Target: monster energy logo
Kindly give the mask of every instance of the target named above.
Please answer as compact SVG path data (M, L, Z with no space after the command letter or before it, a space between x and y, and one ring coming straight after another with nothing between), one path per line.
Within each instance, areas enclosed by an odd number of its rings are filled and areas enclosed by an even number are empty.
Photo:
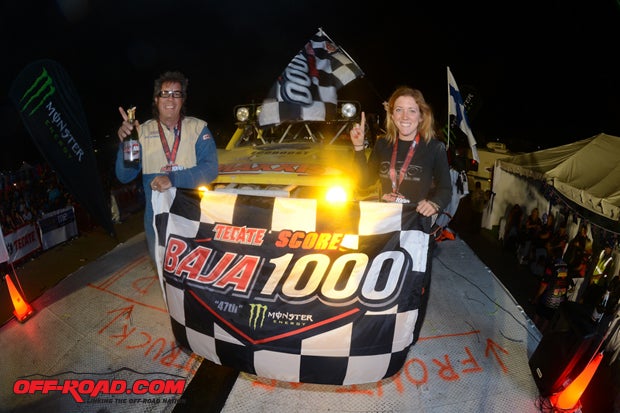
M256 327L262 328L266 313L267 313L267 305L259 304L250 304L249 325L254 329L258 328Z
M82 162L86 152L73 134L71 126L74 126L66 121L63 115L62 110L58 110L50 98L57 91L52 78L46 68L42 68L41 73L32 83L32 84L24 93L20 99L19 103L21 107L20 109L22 113L28 112L28 116L32 116L38 109L43 107L47 114L47 118L42 121L43 125L49 132L51 138L58 143L60 150L68 157L72 157L80 162Z
M53 84L52 79L44 67L41 75L34 81L32 85L24 94L19 101L24 104L23 105L20 111L25 112L32 104L32 108L28 114L31 115L44 104L47 99L54 94L56 90ZM23 101L28 98L26 102Z

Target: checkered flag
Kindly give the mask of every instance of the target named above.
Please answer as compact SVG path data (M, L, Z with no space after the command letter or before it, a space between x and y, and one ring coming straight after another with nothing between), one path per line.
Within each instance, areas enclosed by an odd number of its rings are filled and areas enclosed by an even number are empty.
M270 90L268 97L264 100L259 118L260 126L278 124L284 121L323 121L335 119L337 104L337 90L358 77L363 76L363 72L355 62L320 29L296 56L291 61Z
M392 376L402 368L411 344L431 252L429 245L430 218L420 216L410 204L367 202L351 203L329 213L314 200L241 195L211 191L204 194L173 188L163 193L154 193L157 267L175 338L179 345L214 362L264 377L285 381L342 385L374 382Z

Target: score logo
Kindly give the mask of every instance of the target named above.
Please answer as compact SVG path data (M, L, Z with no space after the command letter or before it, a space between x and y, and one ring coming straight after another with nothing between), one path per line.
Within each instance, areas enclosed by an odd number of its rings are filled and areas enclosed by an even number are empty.
M282 230L279 234L274 246L281 248L287 247L293 249L301 249L308 250L312 249L317 250L338 250L344 236L344 233L323 233L299 231Z

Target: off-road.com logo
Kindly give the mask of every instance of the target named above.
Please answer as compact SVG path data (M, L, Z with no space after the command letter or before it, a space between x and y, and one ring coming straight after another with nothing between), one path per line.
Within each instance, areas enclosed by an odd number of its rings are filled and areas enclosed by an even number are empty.
M159 395L182 394L185 388L186 380L184 379L174 380L170 379L166 380L160 379L150 380L140 379L130 384L125 380L116 379L112 380L92 380L88 379L80 380L68 380L62 381L51 379L19 379L14 383L13 388L14 394L33 394L37 393L46 394L53 392L60 392L63 394L70 394L76 402L81 403L85 402L82 396L88 396L92 398L102 395L118 395L123 394L146 395Z
M21 111L24 112L31 106L31 110L27 115L31 115L44 104L47 99L55 93L56 89L54 86L52 79L44 67L40 76L34 81L32 85L24 94L19 101L22 104Z
M254 329L258 328L262 328L267 313L267 309L268 309L267 305L261 304L250 304L249 326Z

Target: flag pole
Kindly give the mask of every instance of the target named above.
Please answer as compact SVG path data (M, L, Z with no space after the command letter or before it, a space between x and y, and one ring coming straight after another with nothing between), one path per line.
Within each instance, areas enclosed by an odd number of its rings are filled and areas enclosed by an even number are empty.
M450 118L450 91L449 76L450 70L448 65L447 67L447 78L446 76L447 82L447 86L448 106L447 127L447 142L446 146L448 150L450 144L451 136L450 123L451 125Z

